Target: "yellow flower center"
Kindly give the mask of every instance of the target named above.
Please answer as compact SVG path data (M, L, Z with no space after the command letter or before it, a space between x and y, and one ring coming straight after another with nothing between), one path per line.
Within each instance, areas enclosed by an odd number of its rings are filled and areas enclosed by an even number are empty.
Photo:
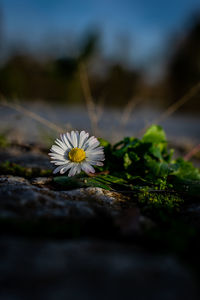
M86 158L86 155L84 150L76 147L77 148L73 148L69 153L68 156L70 160L70 161L78 163L82 161Z

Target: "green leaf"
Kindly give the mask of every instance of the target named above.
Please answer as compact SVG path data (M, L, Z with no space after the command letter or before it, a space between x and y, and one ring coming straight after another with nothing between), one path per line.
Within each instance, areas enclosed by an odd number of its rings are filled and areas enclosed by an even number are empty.
M105 174L100 174L92 177L85 175L78 175L73 177L61 176L57 176L53 179L56 185L60 186L63 189L69 190L86 187L99 187L108 190L119 188L127 188L128 183L124 179L109 175Z
M150 153L156 158L160 160L163 160L163 155L162 155L160 147L154 146L152 144L152 146L149 150Z
M80 178L77 176L72 177L64 176L57 176L53 178L54 181L56 185L58 185L65 189L70 190L84 187L84 182L80 181Z
M157 144L162 143L166 143L166 137L165 133L162 128L161 126L156 125L152 125L146 132L143 137L142 140L143 142L148 143L153 143Z
M179 158L175 161L174 162L174 167L177 169L172 172L172 175L174 175L178 178L182 179L199 180L200 180L200 171L197 167L196 169L191 162L185 161L181 158Z
M124 168L126 169L132 164L132 160L130 158L128 153L125 153L124 158Z
M99 142L100 142L100 146L103 146L104 148L112 146L111 145L107 140L100 138L98 138Z

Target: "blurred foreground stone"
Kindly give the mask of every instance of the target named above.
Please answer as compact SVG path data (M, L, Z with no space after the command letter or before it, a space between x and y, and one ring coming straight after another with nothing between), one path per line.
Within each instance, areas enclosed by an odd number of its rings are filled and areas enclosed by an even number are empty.
M144 299L181 300L197 299L195 284L190 273L186 268L182 267L176 259L167 255L161 256L149 254L129 246L125 246L107 241L85 240L63 241L51 241L9 238L3 238L0 242L0 272L1 276L0 285L0 298L12 300L24 299L73 300L79 299L84 300L121 299L134 300Z

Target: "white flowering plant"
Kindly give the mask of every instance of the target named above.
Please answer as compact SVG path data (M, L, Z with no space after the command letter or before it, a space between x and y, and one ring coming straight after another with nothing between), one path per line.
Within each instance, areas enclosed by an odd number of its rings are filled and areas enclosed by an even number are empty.
M68 176L70 177L80 173L82 171L88 174L96 172L93 166L103 166L103 161L105 160L103 147L98 145L101 145L97 138L93 136L89 137L89 134L84 131L79 132L77 131L72 131L60 135L60 139L56 139L55 144L51 147L49 155L51 158L51 162L57 166L54 170L54 174L58 173L63 174L68 171Z
M49 154L51 161L56 167L53 172L54 174L59 173L62 175L68 172L68 177L64 176L58 176L53 179L56 183L68 189L91 186L100 187L108 190L129 191L140 195L141 201L148 201L152 204L163 206L163 203L170 207L178 205L183 199L176 195L183 193L194 196L200 193L200 170L181 158L175 160L172 158L173 150L168 150L165 133L160 126L152 125L147 131L141 139L133 137L127 137L114 145L102 139L98 139L93 136L89 137L89 134L84 131L73 131L60 135L60 139L57 139L51 149ZM187 185L187 189L183 188ZM163 197L162 191L165 193ZM145 195L142 199L141 195Z

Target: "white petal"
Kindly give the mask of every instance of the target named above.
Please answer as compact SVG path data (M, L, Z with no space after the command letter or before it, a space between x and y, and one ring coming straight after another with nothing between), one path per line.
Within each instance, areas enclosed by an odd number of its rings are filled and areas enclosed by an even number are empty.
M101 155L93 155L95 156L89 155L91 156L87 156L86 159L87 160L104 161L105 159L105 157Z
M77 173L78 175L81 171L81 165L79 163L79 168L77 169Z
M73 149L74 147L73 142L71 138L71 134L68 132L66 133L68 141L70 144Z
M75 134L76 134L77 142L77 147L79 148L80 135L78 131L76 131Z
M93 136L91 136L84 145L84 151L86 149L91 145L97 141L97 139Z
M103 162L92 160L88 160L86 161L92 165L101 166L105 165L103 163Z
M89 154L86 150L86 157L87 159L98 160L105 160L105 156L104 153L97 153L89 152Z
M98 143L99 146L100 143L96 137L94 137L89 141L88 139L89 145L90 146L91 146L96 143Z
M57 138L55 141L55 143L59 146L64 149L66 147L65 143L61 141L61 140Z
M59 154L51 153L48 155L52 158L50 159L61 160L65 160L64 156Z
M62 137L62 139L69 149L73 148L72 147L72 145L68 139L67 134L63 134Z
M76 174L79 174L81 171L81 166L78 162L78 164L76 164Z
M96 147L95 149L91 149L92 147L90 149L90 146L87 150L87 151L91 151L90 150L94 152L97 151L103 151L104 153L104 148L101 146Z
M78 147L81 148L82 147L82 143L85 135L87 133L85 131L81 131L79 135L79 142Z
M63 162L64 165L65 161L65 160L59 157L51 157L50 159L53 161Z
M88 139L88 144L95 142L97 140L96 137L92 136Z
M70 171L69 172L68 176L71 177L75 175L79 170L79 164L73 164L73 165Z
M95 170L89 163L85 162L81 164L81 167L84 172L89 173L95 173Z
M78 144L77 137L76 133L73 131L71 131L71 138L74 148L76 148Z
M54 160L55 161L51 161L51 163L55 163L53 164L60 166L58 165L63 165L63 166L67 165L70 161L66 161L68 160L64 161Z
M87 149L91 150L96 150L100 143L99 143L98 139L97 141L89 145ZM96 149L95 149L95 148L96 148Z
M86 144L85 142L84 149L85 150L89 149L92 150L98 147L100 143L96 138L92 137L92 139L89 139L87 142Z
M59 172L61 172L59 171L63 168L63 164L62 166L58 166L58 167L54 169L53 174L55 174Z
M64 167L60 170L60 174L64 174L67 170L67 169L68 168Z
M66 171L72 167L73 167L74 164L70 162L66 164L64 164L62 165L57 167L53 172L54 174L60 172L62 174L66 172Z
M94 149L92 149L88 148L88 149L84 151L88 154L104 154L104 151L100 149L99 151L98 148Z
M83 148L88 139L89 135L89 133L84 132L86 131L81 131L80 136L79 148Z
M104 161L105 159L105 157L101 155L89 155L91 156L86 156L86 161L91 160L100 161Z
M60 171L61 174L63 174L73 166L73 163L69 163L69 164L63 167Z
M55 145L56 144L64 150L66 151L66 150L70 148L65 144L65 143L58 139L55 141Z
M54 145L53 145L50 150L50 151L55 153L58 154L64 155L65 151L65 149L64 151L61 147Z
M87 157L98 155L100 156L104 156L104 152L100 150L101 151L97 151L93 150L94 151L90 150L86 150L85 152Z
M65 143L64 138L64 134L60 134L60 138L63 143Z

